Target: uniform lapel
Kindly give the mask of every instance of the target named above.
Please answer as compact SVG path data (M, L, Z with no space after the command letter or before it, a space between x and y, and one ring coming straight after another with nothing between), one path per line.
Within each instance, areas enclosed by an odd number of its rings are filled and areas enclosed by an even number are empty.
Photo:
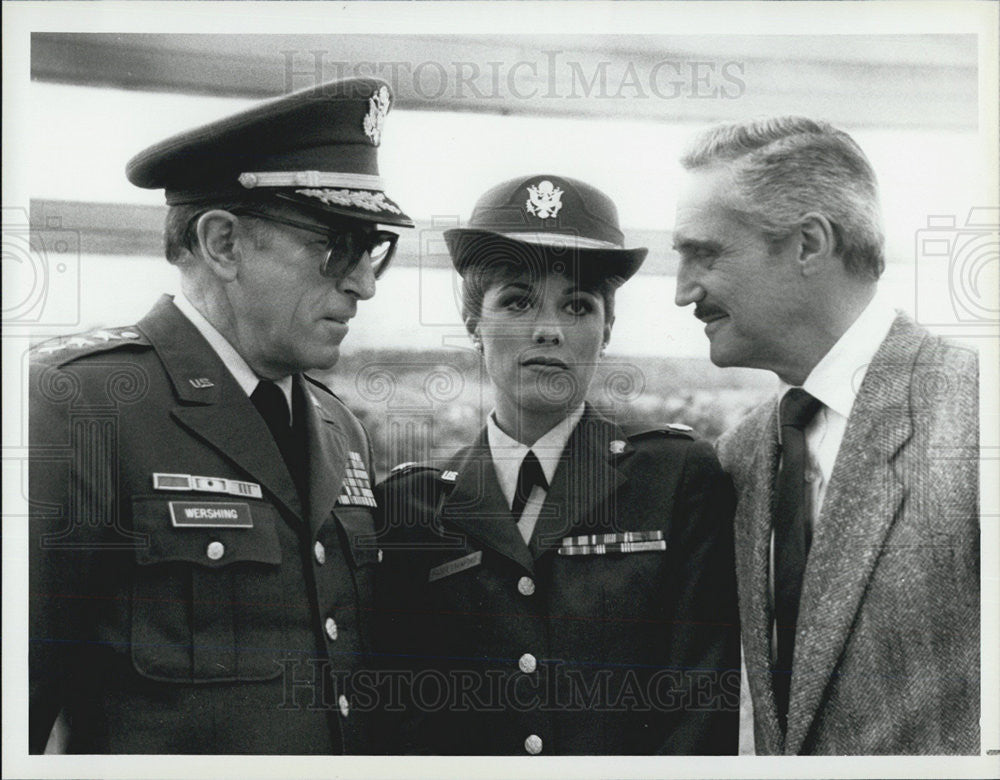
M745 477L738 480L739 496L735 519L736 564L745 660L754 703L756 740L761 747L760 752L781 753L782 736L777 714L771 677L771 637L772 607L769 592L770 546L774 484L779 460L776 404L764 406L758 430L742 438L747 444L742 456L746 465L733 466L742 470Z
M473 538L488 548L508 558L533 574L533 560L511 516L510 510L497 479L484 428L476 442L458 454L446 468L457 473L455 487L445 502L441 515L442 523L447 527L455 528Z
M529 545L534 560L558 547L562 538L578 530L582 533L605 533L619 528L613 498L617 490L627 479L612 462L632 454L628 451L615 455L611 453L610 442L616 440L627 442L622 430L587 405L583 416L569 437L551 486L540 512ZM606 516L597 516L594 512L603 510Z
M313 536L329 517L336 503L344 480L348 447L346 434L333 417L317 399L306 381L298 375L295 380L306 401L304 405L305 427L307 437L309 473L308 516Z
M895 461L912 432L909 392L915 357L923 337L905 318L899 316L874 357L855 400L825 497L805 572L799 617L800 635L795 648L786 753L799 752L822 702L822 696L842 653L877 560L905 494Z
M170 414L181 424L250 474L291 512L301 517L302 510L295 486L269 430L248 397L192 323L174 306L169 296L162 296L152 311L136 325L150 340L173 384L179 402Z

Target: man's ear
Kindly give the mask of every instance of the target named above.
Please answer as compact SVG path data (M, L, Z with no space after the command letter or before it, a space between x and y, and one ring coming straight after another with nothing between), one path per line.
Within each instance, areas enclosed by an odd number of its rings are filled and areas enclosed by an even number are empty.
M199 252L206 266L221 280L225 282L233 281L236 277L241 260L240 252L236 245L236 238L239 227L238 218L230 212L216 209L206 212L199 217L196 227Z
M829 220L821 214L812 212L805 215L800 222L799 233L800 243L798 261L803 276L812 276L827 268L830 261L836 257L837 244L835 231Z

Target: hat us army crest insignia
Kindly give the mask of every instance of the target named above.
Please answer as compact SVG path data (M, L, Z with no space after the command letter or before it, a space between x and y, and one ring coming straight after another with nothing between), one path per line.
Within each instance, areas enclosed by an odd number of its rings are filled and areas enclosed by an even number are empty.
M537 185L527 185L528 199L526 203L526 208L529 213L543 219L556 217L562 206L561 198L564 191L548 180L542 180Z
M374 145L379 146L385 120L390 108L390 95L387 87L383 86L369 98L369 109L363 121L364 131Z
M618 287L638 271L648 252L646 248L626 248L615 205L607 195L585 182L556 174L534 173L497 184L478 199L466 227L445 229L444 236L453 264L460 275L477 274L499 259L521 265L528 274L536 274L540 267L561 265L564 273L581 282L604 280ZM497 252L500 247L511 251Z

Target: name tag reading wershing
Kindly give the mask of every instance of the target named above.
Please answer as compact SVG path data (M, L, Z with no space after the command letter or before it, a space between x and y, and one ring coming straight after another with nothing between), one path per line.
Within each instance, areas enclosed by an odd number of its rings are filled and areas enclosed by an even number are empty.
M473 567L480 565L482 558L482 551L477 551L460 558L440 565L433 568L429 571L428 578L428 582L433 582Z
M253 528L253 523L249 505L244 503L214 502L188 502L170 501L169 506L173 527L225 528Z

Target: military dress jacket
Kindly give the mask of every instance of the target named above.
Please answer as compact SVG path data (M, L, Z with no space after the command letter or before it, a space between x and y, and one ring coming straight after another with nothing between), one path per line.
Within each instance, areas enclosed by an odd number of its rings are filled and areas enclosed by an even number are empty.
M979 754L980 672L980 575L978 493L978 367L975 353L936 338L900 314L873 358L857 394L814 532L803 580L792 674L787 735L780 729L769 668L772 613L768 583L772 504L779 456L776 397L753 412L718 442L721 461L733 476L737 491L736 550L744 650L753 704L757 754Z
M589 408L569 438L529 544L522 539L498 483L485 432L440 468L406 467L377 487L379 543L385 554L378 587L376 642L387 678L395 675L400 699L388 707L404 710L394 750L439 754L721 754L736 753L739 685L738 633L731 521L733 506L732 486L708 444L670 427L631 436Z
M41 345L32 356L30 378L30 750L41 752L60 709L69 720L69 753L371 753L374 713L351 707L351 687L367 666L370 650L369 620L378 550L359 543L373 533L369 443L359 421L320 383L295 377L308 444L308 494L301 497L262 416L197 330L166 295L137 326L104 330Z

